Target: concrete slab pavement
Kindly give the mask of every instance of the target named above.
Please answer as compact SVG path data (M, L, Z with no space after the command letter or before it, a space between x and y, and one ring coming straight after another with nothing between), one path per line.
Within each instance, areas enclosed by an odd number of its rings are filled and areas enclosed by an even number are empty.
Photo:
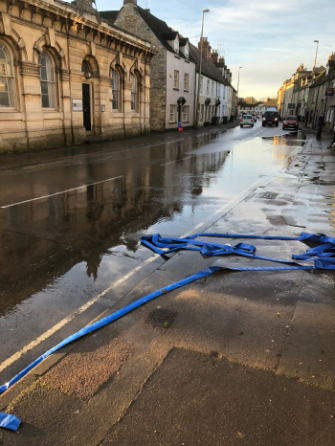
M20 387L0 397L0 409L24 419L18 434L0 430L0 440L7 445L175 445L215 444L220 445L331 446L335 435L334 390L335 377L334 272L234 272L224 271L211 276L203 283L194 283L158 298L73 346L66 356L49 370L42 366L31 374L26 388ZM311 137L304 149L290 161L286 170L220 218L205 231L212 232L254 233L272 235L297 235L301 232L324 232L334 236L333 225L334 188L331 180L333 159L323 141L320 148ZM183 252L176 255L137 286L104 315L146 294L189 275L213 263L213 259L204 258L198 253ZM260 253L288 259L291 253L306 249L301 242L255 241ZM152 327L147 318L157 308L174 311L177 315L170 328ZM321 178L314 179L317 163L323 163ZM277 194L273 199L261 198L259 193L268 191Z

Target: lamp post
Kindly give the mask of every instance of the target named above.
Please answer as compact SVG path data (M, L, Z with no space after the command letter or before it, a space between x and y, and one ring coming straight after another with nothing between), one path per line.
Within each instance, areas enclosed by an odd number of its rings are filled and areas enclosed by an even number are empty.
M314 74L314 71L316 67L317 58L318 50L319 41L318 40L314 40L314 43L317 43L316 52L314 65L313 69L312 74Z
M200 108L200 92L201 76L202 64L203 44L203 38L204 18L204 14L210 11L208 10L210 9L204 9L202 12L202 24L201 39L200 58L199 70L198 87L197 98L196 117L196 125L195 127L197 128L199 124Z
M244 67L239 67L238 76L237 91L237 97L239 93L239 89L240 75L240 69Z

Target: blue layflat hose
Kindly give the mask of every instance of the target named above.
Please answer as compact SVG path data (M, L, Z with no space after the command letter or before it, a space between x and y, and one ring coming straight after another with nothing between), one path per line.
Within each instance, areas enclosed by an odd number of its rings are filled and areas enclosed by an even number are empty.
M303 233L298 237L284 237L231 234L200 233L184 238L172 238L162 237L158 234L142 237L141 242L158 254L163 255L183 249L201 252L203 255L218 256L233 254L250 258L276 262L281 264L285 263L285 266L263 267L241 267L211 266L175 283L169 285L145 296L110 315L82 329L64 340L46 352L5 384L0 387L0 395L7 390L30 372L35 367L49 356L63 347L84 336L107 325L146 303L168 292L224 269L239 271L275 271L294 270L335 269L335 239L322 234L313 234ZM291 260L285 260L266 257L256 255L256 248L252 245L242 243L232 246L195 240L198 236L209 237L242 238L272 240L283 240L308 241L318 244L315 248L308 249L304 254L293 255L292 259L303 261L313 261L315 265L301 265ZM15 416L0 412L0 427L17 431L21 421Z

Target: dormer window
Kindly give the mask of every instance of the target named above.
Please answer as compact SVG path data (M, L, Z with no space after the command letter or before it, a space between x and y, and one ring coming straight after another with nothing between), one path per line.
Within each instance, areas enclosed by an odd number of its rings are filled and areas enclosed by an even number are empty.
M186 46L184 52L185 57L188 58L189 56L189 48L190 47Z
M174 42L174 48L175 52L179 53L179 41L176 39Z

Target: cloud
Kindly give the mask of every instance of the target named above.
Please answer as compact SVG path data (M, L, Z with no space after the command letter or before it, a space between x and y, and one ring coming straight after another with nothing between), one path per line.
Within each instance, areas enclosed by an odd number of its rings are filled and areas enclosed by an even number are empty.
M275 96L283 81L291 76L301 63L312 68L316 49L313 40L320 40L318 62L326 65L329 49L326 45L334 44L332 50L335 51L335 36L334 29L335 2L330 0L317 3L313 0L296 1L290 0L271 0L267 3L260 0L206 0L206 4L199 0L183 2L172 0L165 2L161 0L151 0L150 7L152 13L189 38L193 44L197 44L201 31L202 8L207 7L211 11L205 15L204 35L209 39L212 46L217 48L217 44L225 44L220 50L232 72L235 85L237 84L238 66L244 66L241 71L240 94L244 96ZM122 8L123 0L97 0L99 10ZM146 1L137 0L142 9L146 7Z

